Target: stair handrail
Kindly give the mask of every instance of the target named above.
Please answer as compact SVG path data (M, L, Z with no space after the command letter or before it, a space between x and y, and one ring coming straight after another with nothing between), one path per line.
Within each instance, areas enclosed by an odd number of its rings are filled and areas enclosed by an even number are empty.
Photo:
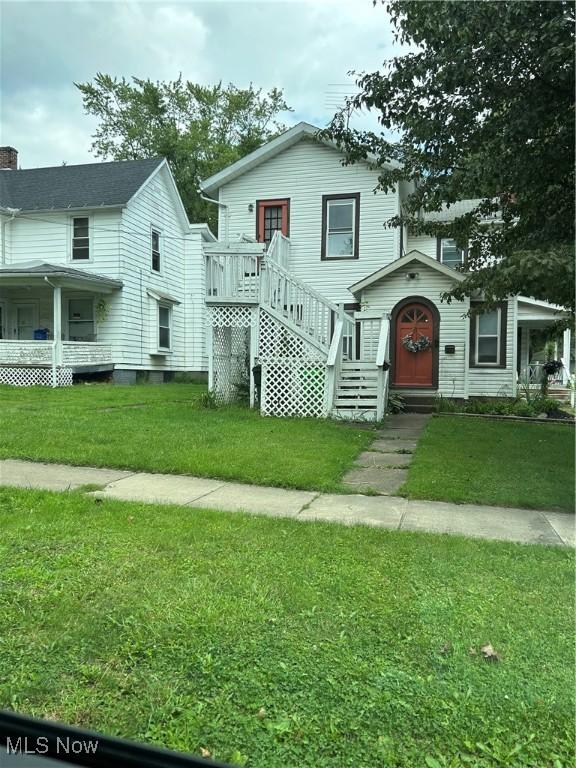
M276 230L273 235L265 256L265 260L273 261L276 264L288 270L291 245L290 241L280 230Z
M377 411L376 416L378 422L384 417L388 396L389 363L388 358L389 354L390 326L390 319L388 315L382 315L376 359L377 373Z
M283 314L302 330L302 336L308 336L321 345L328 355L334 325L333 318L341 315L344 327L349 334L354 333L355 323L352 317L340 313L342 309L273 260L266 259L262 266L262 277L260 297L261 307L271 307Z

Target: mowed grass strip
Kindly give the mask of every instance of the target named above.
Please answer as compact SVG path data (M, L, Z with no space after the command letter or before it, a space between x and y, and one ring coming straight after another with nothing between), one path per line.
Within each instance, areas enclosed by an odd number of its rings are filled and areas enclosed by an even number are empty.
M471 503L574 512L575 463L574 448L574 430L572 426L443 416L430 419L426 429L418 444L407 479L400 492L410 498L441 500L458 503Z
M118 386L97 384L58 389L0 387L0 457L193 475L265 485L325 491L341 490L340 478L371 440L370 432L353 426L316 419L282 419L261 417L257 411L232 406L211 410L199 409L194 403L207 388L201 385L186 384Z
M82 495L0 489L0 616L0 706L182 751L208 750L215 757L255 768L298 766L394 766L398 768L472 765L476 768L570 766L573 756L573 670L574 664L573 553L567 549L517 545L214 512L96 500ZM485 661L479 648L490 642L501 660Z

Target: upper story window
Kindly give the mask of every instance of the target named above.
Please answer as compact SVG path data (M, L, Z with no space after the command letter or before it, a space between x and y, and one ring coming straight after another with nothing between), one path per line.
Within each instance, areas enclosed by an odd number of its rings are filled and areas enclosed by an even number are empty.
M455 268L465 263L467 255L467 251L457 247L455 240L438 238L437 247L437 256L439 261L446 266L451 268Z
M172 309L170 306L159 304L158 307L158 345L159 349L167 350L171 350L171 333Z
M505 304L495 309L475 315L471 319L470 362L473 367L496 367L500 368L506 366L506 305Z
M258 200L256 208L256 229L257 241L265 243L268 247L276 230L280 232L287 237L289 233L289 199L277 199L273 200Z
M74 217L72 220L72 260L90 260L89 217Z
M358 259L359 231L360 193L353 194L325 195L322 199L322 259Z
M153 271L160 272L161 265L160 246L160 234L157 230L153 229L151 231L151 266Z

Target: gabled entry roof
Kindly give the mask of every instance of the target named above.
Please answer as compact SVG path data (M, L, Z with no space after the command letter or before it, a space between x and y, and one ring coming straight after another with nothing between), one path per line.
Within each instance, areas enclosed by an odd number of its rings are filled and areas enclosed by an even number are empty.
M419 263L427 267L437 271L455 281L462 282L465 278L464 274L442 264L438 261L416 250L412 250L404 256L394 261L350 286L349 289L353 294L358 294L374 283L379 281L391 274L408 266L414 263Z

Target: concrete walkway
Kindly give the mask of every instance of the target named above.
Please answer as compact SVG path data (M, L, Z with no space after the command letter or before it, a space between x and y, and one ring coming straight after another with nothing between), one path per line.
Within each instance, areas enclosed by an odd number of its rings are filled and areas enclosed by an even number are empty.
M406 480L410 463L419 438L431 414L403 413L386 416L384 426L376 432L376 438L368 450L360 454L355 462L355 467L344 475L343 483L351 489L360 492L375 492L381 495L394 495Z
M485 539L566 546L575 546L574 515L559 512L537 511L476 505L457 505L441 502L408 500L392 496L336 495L247 485L189 476L155 474L10 460L2 460L0 464L0 485L61 491L100 486L101 490L89 490L94 495L104 498L151 503L187 505L192 508L207 508L232 512L241 511L277 517L288 517L303 521L318 520L348 524L363 524L391 529L465 535Z

